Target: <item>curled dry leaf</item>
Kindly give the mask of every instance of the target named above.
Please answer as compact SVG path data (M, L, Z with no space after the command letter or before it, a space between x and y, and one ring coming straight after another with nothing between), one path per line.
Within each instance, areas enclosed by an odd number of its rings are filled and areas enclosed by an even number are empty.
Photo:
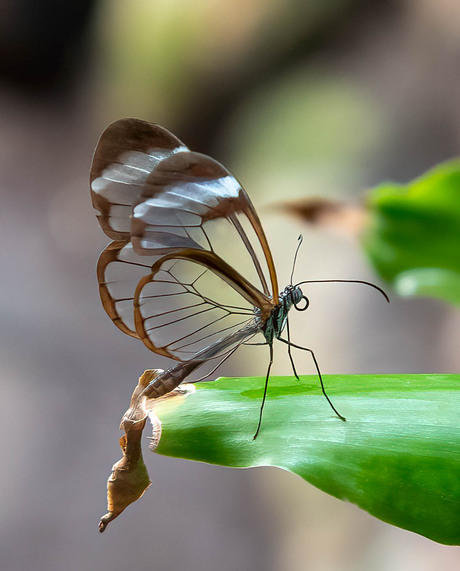
M311 224L326 226L333 228L353 236L358 236L363 229L366 219L366 213L364 205L346 203L327 199L317 198L307 198L294 201L278 203L274 206L278 209L299 218L304 222Z
M142 396L142 392L155 377L164 371L160 369L148 369L141 376L131 398L130 406L123 416L120 427L126 433L119 439L123 455L121 459L113 465L111 474L107 482L107 512L100 520L99 529L101 533L106 529L107 525L125 510L127 506L134 502L142 496L151 483L142 455L141 439L148 415L153 426L150 449L154 450L159 444L161 433L161 423L154 411L155 405L160 401L179 396L185 396L196 389L193 385L180 385L174 391L159 399L155 399Z
M124 415L119 428L125 431L125 435L120 438L120 445L124 456L112 468L112 472L107 482L107 506L108 512L100 518L99 531L103 533L109 522L116 518L130 504L140 498L151 483L142 456L141 441L142 433L146 423L148 412L145 406L146 397L141 397L141 393L151 380L163 371L156 369L145 370L141 376L131 398L130 406Z

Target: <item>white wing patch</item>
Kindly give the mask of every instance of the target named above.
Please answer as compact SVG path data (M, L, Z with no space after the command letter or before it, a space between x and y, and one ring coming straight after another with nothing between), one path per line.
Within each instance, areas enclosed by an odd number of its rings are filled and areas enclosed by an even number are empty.
M163 160L173 154L189 150L184 146L179 146L172 150L164 150L152 149L145 153L138 151L128 151L121 154L117 162L111 164L103 170L102 175L91 182L91 190L105 201L107 209L106 215L110 226L115 232L123 233L129 238L132 210L134 205L140 198L144 184L155 167Z

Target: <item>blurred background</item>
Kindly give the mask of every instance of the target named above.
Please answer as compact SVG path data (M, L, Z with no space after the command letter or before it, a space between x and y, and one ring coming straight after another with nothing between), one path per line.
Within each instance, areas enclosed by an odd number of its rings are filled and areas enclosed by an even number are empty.
M122 334L110 322L99 301L95 272L96 256L108 243L93 214L88 191L88 172L96 139L110 121L130 115L163 124L193 149L213 155L242 181L259 211L276 260L281 284L287 284L298 233L305 235L296 273L298 279L343 278L377 280L356 243L326 230L311 229L268 206L276 201L304 197L359 198L368 187L387 179L404 183L441 161L460 154L460 37L458 30L460 3L453 0L381 0L370 3L362 0L246 0L190 0L78 0L58 1L3 0L0 6L0 166L1 297L0 389L6 435L0 479L0 567L3 571L124 569L197 570L426 571L456 567L460 562L459 551L384 524L361 511L320 492L293 475L276 469L233 470L146 454L146 463L155 485L100 537L96 526L105 509L105 486L111 465L120 458L118 424L139 375L145 368L168 366L167 361L149 352L141 343ZM446 304L433 300L393 298L389 307L373 292L350 286L311 286L309 311L296 317L292 337L315 350L324 373L459 372L460 314ZM265 374L266 352L257 349L240 352L220 370L220 375ZM291 373L285 351L277 347L274 374ZM298 357L297 366L302 373L314 373L311 364Z

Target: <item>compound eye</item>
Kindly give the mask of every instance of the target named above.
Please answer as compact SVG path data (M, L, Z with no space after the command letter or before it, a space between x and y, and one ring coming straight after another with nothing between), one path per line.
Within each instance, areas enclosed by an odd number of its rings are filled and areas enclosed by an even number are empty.
M298 304L294 304L295 309L299 311L305 311L309 306L309 299L304 295L302 295L302 297ZM301 308L300 305L299 305L302 300L304 300L305 303Z

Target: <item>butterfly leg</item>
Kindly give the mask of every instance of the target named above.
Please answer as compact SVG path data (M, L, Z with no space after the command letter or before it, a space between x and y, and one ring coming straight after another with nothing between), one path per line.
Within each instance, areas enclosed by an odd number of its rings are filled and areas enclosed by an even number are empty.
M273 362L273 344L269 342L270 352L270 359L267 371L266 377L263 397L260 410L258 426L253 438L254 441L259 433L261 426L263 410L266 398L268 386L270 372Z
M294 375L295 376L298 381L299 377L296 370L292 354L291 348L290 333L289 321L287 318L286 322L286 326L288 345L288 353L292 368Z
M336 409L332 403L325 390L324 384L317 360L313 351L313 350L308 348L297 345L285 339L279 338L280 341L291 346L292 347L309 352L310 353L316 368L318 376L320 381L322 392L332 409L335 413L342 421L346 421L346 418L341 415Z

